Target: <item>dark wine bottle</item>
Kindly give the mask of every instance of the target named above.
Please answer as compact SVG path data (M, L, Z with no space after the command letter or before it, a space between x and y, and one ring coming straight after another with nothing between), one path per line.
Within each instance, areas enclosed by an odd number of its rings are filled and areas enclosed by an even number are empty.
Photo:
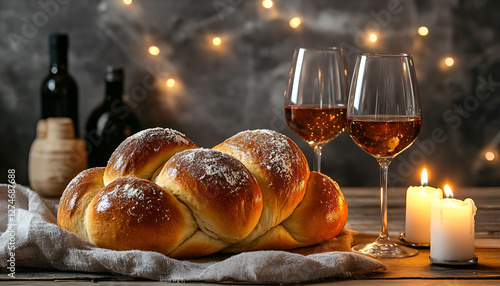
M86 124L84 138L87 145L88 159L89 167L104 167L112 153L121 142L127 137L141 130L141 124L138 118L123 100L124 82L124 70L121 68L107 67L106 72L105 80L106 84L104 102L92 111Z
M79 138L78 101L78 89L76 83L68 71L68 58L67 53L69 45L69 40L67 34L58 34L57 33L49 35L50 67L50 71L48 75L43 81L41 88L41 116L43 120L49 117L68 117L72 119L74 124L75 136Z

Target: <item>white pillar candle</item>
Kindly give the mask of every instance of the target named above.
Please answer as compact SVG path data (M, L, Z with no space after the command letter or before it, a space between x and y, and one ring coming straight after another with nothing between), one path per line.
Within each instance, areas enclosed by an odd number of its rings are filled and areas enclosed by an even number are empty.
M428 182L428 177L427 170L424 168L421 175L421 186L417 187L409 187L406 194L406 210L405 233L405 240L408 242L418 244L430 244L430 202L432 198L442 199L442 190L426 186Z
M441 200L443 197L442 190L426 186L419 186L417 187L409 187L406 194L406 210L405 233L405 239L407 242L421 244L430 244L430 205L431 199L436 199Z
M431 259L437 261L467 261L475 258L474 221L474 216L477 209L472 199L459 200L446 198L442 200L434 199L431 202L431 231L430 254Z

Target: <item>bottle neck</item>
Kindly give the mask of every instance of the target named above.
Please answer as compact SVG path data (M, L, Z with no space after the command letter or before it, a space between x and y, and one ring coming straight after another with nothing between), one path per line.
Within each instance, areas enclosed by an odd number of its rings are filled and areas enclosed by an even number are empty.
M124 89L123 86L123 82L121 81L106 81L105 103L106 104L110 104L115 101L117 100L122 101L122 97Z
M68 63L67 51L68 50L55 47L52 47L50 51L50 72L54 74L58 72L62 72L67 71Z

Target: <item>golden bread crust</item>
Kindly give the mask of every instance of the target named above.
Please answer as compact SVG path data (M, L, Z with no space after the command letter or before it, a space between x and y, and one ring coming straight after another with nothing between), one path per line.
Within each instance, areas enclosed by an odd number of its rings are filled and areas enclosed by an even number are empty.
M141 131L129 137L122 142L112 154L107 164L104 176L104 183L107 185L117 178L129 176L133 176L144 179L151 179L155 171L161 167L172 156L176 153L186 149L197 148L197 146L183 134L175 130L166 128L153 128Z
M90 240L101 247L117 250L127 250L132 249L156 251L167 254L171 252L181 243L196 231L197 226L188 208L182 204L171 194L150 181L133 177L118 178L100 191L90 203L87 218L87 227Z
M269 130L254 130L240 132L213 148L229 154L235 157L245 165L256 178L263 193L264 205L260 221L254 231L242 241L224 250L230 252L238 252L246 250L253 240L257 238L273 227L277 225L290 216L293 211L302 199L305 193L309 170L306 158L294 142L287 137L277 132Z
M68 185L62 195L58 207L57 220L58 226L71 232L89 241L85 220L86 213L88 206L97 193L104 187L103 178L105 168L100 167L85 170L75 177Z
M242 131L211 149L199 148L180 132L171 129L155 128L142 131L126 139L114 152L105 168L96 168L83 171L69 183L61 198L57 218L59 226L101 247L117 250L138 250L155 251L177 258L205 256L219 251L230 252L269 249L289 249L323 243L335 237L343 228L347 219L347 203L337 183L325 175L310 171L303 153L291 139L277 132L269 130Z
M234 243L246 237L252 230L258 222L262 209L262 194L256 180L243 164L230 155L215 150L198 148L186 150L176 154L168 161L155 179L155 183L169 191L190 208L199 225L208 235L229 243Z

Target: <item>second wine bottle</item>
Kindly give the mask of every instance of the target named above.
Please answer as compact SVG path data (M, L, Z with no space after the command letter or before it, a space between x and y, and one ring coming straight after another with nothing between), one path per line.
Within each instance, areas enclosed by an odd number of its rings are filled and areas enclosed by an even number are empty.
M121 142L127 137L141 130L141 124L138 118L123 100L124 86L124 70L121 68L107 67L105 79L106 85L105 97L103 103L92 111L86 124L84 138L87 145L89 167L104 167L112 153Z

